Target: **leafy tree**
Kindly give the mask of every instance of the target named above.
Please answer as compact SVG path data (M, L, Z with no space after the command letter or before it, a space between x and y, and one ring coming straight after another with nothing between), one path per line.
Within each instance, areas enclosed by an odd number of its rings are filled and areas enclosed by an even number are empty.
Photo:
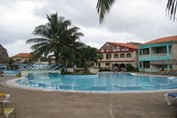
M75 58L74 53L74 51L70 48L67 47L63 48L60 54L60 59L61 57L62 63L63 61L67 68L69 65L69 64L73 64Z
M40 25L36 27L33 33L35 35L41 36L39 37L41 38L36 38L30 39L25 42L28 44L33 44L31 47L32 50L34 55L39 57L43 55L45 57L47 57L49 53L50 54L54 54L55 59L55 63L59 63L59 58L61 50L65 47L74 47L74 46L79 38L84 35L80 32L79 31L78 33L79 29L78 27L71 27L71 21L67 20L66 21L64 17L58 17L57 13L49 15L47 15L48 23L47 23L44 25Z
M93 65L93 63L96 63L98 59L98 53L97 49L89 46L82 48L79 50L81 56L80 57L81 64L83 67L87 67L87 68Z
M98 52L97 55L97 60L96 64L98 64L103 58L103 54L100 53L102 52ZM99 66L100 68L100 65Z
M9 65L10 65L14 62L16 62L11 58L9 58Z
M99 15L99 20L101 24L104 19L106 13L109 13L110 10L112 5L114 4L116 0L98 0L96 8L97 8L97 11ZM177 4L177 0L168 0L166 7L168 13L170 17L170 19L171 19L175 20Z
M136 70L135 67L130 64L129 63L126 67L126 71L131 72Z

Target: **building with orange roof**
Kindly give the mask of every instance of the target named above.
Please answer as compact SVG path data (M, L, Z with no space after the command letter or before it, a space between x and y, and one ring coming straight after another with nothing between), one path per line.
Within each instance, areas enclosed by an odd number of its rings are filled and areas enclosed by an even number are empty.
M102 59L98 60L100 69L101 68L107 68L112 70L116 70L120 71L126 68L126 66L130 64L136 68L139 66L137 66L138 64L138 45L136 45L132 43L126 43L110 42L106 42L99 50L99 51L102 55Z
M32 54L30 53L20 53L16 55L11 57L14 61L21 62L28 62L30 58L31 59L32 58Z
M158 72L165 69L169 70L171 69L175 70L177 69L177 65L175 64L175 60L177 60L177 52L176 54L177 48L177 36L168 36L170 37L165 37L156 39L145 43L139 46L138 53L138 57L139 63L138 65L139 71L152 72Z

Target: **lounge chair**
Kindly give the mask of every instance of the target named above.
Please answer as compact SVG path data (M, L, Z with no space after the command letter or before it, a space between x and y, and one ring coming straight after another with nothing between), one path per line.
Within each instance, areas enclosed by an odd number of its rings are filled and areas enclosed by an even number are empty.
M170 105L176 104L175 103L177 99L177 93L168 93L164 94L164 95L169 106Z
M14 117L16 118L16 115L15 108L11 107L4 107L8 104L6 103L10 103L10 101L0 101L0 116L3 116L5 118L9 118L7 117L11 114L14 114Z
M11 94L5 94L7 93L0 92L0 101L3 101L1 100L6 101L9 99L10 95Z

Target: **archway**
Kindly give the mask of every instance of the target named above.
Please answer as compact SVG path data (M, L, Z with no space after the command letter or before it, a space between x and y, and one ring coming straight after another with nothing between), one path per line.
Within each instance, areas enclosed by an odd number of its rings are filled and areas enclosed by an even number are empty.
M115 63L113 66L113 71L119 71L119 64Z
M120 65L120 69L121 71L125 71L125 67L126 67L124 63L121 63Z

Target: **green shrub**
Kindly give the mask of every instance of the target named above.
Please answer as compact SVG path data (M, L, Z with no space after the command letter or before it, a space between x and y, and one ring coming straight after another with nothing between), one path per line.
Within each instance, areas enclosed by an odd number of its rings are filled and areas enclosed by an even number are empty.
M99 72L108 71L113 71L109 68L101 68L100 67Z
M135 67L130 64L126 66L126 71L130 72L134 71L137 71Z

